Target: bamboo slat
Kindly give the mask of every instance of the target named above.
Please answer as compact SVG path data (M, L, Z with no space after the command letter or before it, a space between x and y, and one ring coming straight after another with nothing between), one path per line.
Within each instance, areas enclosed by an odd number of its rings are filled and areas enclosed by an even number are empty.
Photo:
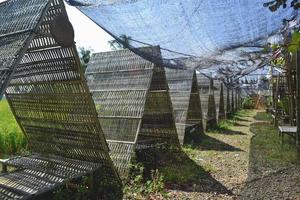
M44 191L48 191L62 185L64 182L99 170L104 172L99 182L106 181L118 183L119 179L108 153L108 147L98 120L95 106L85 81L73 39L71 26L62 0L13 0L0 4L0 94L6 89L6 97L17 121L27 138L31 155L27 157L19 157L10 159L4 164L14 166L22 170L0 176L0 199L13 199L38 198ZM57 42L61 35L72 41L71 45L67 45L63 42Z
M166 75L168 83L170 90L170 94L174 111L177 131L180 143L183 144L190 144L195 143L200 141L200 137L203 132L203 125L202 116L201 103L200 99L197 79L195 71L185 70L180 70L170 69L166 68Z
M110 152L111 157L121 176L126 178L130 169L130 163L133 157L139 158L136 153L143 154L148 149L166 144L180 147L176 131L172 108L167 85L164 68L156 65L136 55L132 52L128 50L120 50L118 51L108 52L93 54L86 71L86 76L97 110L99 119L111 151ZM160 54L159 47L138 49L149 54ZM152 160L146 156L141 156L145 159Z

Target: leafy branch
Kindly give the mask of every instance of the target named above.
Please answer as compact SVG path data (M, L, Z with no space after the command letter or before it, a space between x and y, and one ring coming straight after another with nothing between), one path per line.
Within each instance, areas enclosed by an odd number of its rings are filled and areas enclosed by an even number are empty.
M284 8L285 8L289 5L287 5L287 0L274 0L267 2L263 4L265 8L266 7L267 7L271 10L270 11L274 12L278 10L281 6ZM300 7L300 2L299 4L298 0L292 0L290 4L290 7L293 7L295 9L299 9Z
M115 40L108 41L109 44L112 50L116 50L125 49L129 47L131 38L130 36L122 35L118 38L123 42L119 42L119 41L115 39Z

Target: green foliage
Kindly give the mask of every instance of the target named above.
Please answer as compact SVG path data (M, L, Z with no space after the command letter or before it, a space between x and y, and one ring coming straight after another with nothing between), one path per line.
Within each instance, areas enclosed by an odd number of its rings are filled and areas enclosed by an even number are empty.
M209 131L214 132L221 132L230 130L233 125L234 118L233 120L234 115L233 117L232 115L231 120L228 119L224 120L220 120L216 125L209 129Z
M245 109L254 109L255 105L254 101L251 97L247 97L243 100L242 104L242 108Z
M163 198L169 197L165 189L164 178L164 176L158 171L160 170L152 170L151 173L151 178L147 181L144 177L144 168L142 164L138 163L139 164L132 164L131 166L132 172L131 176L129 180L125 185L124 190L124 199L148 199L152 197L150 196L159 196Z
M81 200L92 199L115 200L122 200L122 188L120 182L117 180L113 180L110 176L112 172L109 169L108 171L104 168L96 170L92 175L87 176L83 176L77 180L67 181L64 186L59 188L50 195L47 195L48 199L61 200L68 199Z
M273 103L273 97L272 96L268 96L267 99L267 105L272 105Z
M27 144L25 137L22 132L15 119L8 105L7 101L3 100L4 101L0 101L0 149L1 157L4 157L8 155L20 153L22 151L26 148Z
M280 109L282 109L284 113L288 113L289 111L288 97L284 96L286 97L281 98L277 104L277 108Z
M236 112L234 116L235 118L240 117L249 117L250 115L249 116L249 111L242 109L243 110L239 110L237 113Z
M221 120L218 124L218 128L222 130L227 130L231 129L231 128L233 125L231 121L227 120Z
M57 200L72 199L80 200L83 199L89 195L89 190L90 184L89 186L90 181L90 177L84 176L83 176L81 180L76 184L71 182L72 181L67 181L64 187L60 187L60 188L53 192L53 199Z
M119 42L119 41L115 39L115 40L108 41L109 44L112 50L116 50L125 49L129 47L130 45L131 37L129 36L124 35L120 35L119 39L123 42Z
M196 164L186 153L179 152L177 153L173 153L167 154L161 157L160 159L163 164L161 164L159 169L161 173L164 177L164 181L166 185L189 185L195 183L196 183L201 179L202 179L206 178L207 172L201 167ZM191 157L195 157L196 155L191 152L193 152L192 148L186 147L182 149L187 152ZM180 165L177 164L180 163Z
M297 31L295 31L292 35L292 39L288 46L288 51L293 52L291 53L296 53L300 46L300 33Z
M91 56L91 54L93 50L89 49L85 49L84 47L80 47L78 48L79 52L79 55L83 71L84 73L87 67L88 62L89 63Z
M272 118L271 114L264 112L258 112L254 118L257 120L264 121L268 121L272 120Z
M270 11L274 12L278 10L281 6L284 8L285 8L288 6L287 2L289 1L285 0L273 0L268 2L267 2L263 4L264 7L268 7ZM293 7L295 9L299 9L300 7L300 2L299 4L298 0L292 0L290 4L290 7Z

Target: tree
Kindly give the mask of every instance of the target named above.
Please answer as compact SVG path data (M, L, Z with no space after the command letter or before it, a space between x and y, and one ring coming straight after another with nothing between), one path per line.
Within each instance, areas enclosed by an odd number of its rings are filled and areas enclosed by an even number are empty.
M89 63L92 51L94 50L90 49L87 49L83 47L79 47L78 49L79 51L79 55L81 63L82 68L85 73L86 67L87 69L87 64Z
M287 5L287 0L274 0L264 3L264 7L267 7L273 12L277 11L281 6L284 8L285 8L289 5ZM293 7L295 9L299 9L300 7L300 2L299 4L298 0L292 0L290 4L290 7Z
M123 42L119 42L119 41L115 39L115 40L108 41L109 44L112 50L116 50L125 49L129 47L131 38L130 36L122 35L118 38Z

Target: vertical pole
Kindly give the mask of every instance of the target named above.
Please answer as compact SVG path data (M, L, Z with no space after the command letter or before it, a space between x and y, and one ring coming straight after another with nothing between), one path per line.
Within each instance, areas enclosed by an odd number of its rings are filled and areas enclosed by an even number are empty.
M278 114L278 108L277 104L278 106L278 101L279 87L279 83L280 75L278 75L276 81L275 97L275 111L274 116L275 114L274 124L275 128L278 124L277 122Z
M297 50L296 61L296 122L297 128L296 139L296 143L299 148L300 142L300 109L300 52L298 51Z
M227 97L226 106L226 118L229 118L230 116L231 109L230 106L231 106L230 101L230 92L228 86L227 88L227 94L226 99Z
M238 109L238 90L236 87L235 92L235 110L237 113Z
M220 94L219 110L219 120L221 120L225 118L225 114L224 103L224 96L223 87L223 83L221 83Z
M214 96L214 83L212 78L210 78L209 94L208 101L207 121L206 130L208 130L215 127L217 125L216 112L216 108Z
M275 109L275 105L276 95L276 90L275 92L276 88L276 80L274 76L272 76L272 108Z
M231 106L232 114L234 114L235 110L235 108L234 101L235 103L234 98L234 90L232 87L231 94Z

